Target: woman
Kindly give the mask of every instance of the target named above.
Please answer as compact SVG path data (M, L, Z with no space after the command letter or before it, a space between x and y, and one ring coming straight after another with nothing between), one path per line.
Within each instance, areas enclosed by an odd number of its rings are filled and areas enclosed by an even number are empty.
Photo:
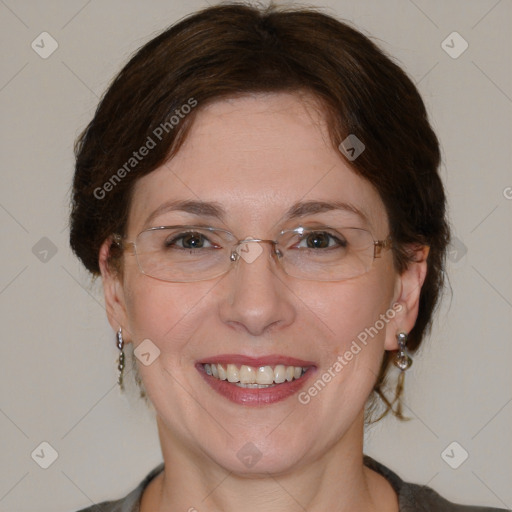
M70 243L90 273L102 277L109 321L117 336L121 387L125 378L124 349L131 343L136 359L136 378L143 394L155 409L164 462L156 468L125 498L100 505L104 511L312 510L412 511L497 510L452 504L427 487L406 483L383 465L363 454L363 426L374 418L378 399L399 418L404 374L429 327L443 284L444 255L449 238L443 187L437 171L440 159L437 139L428 122L423 103L410 79L365 36L329 16L310 10L261 9L240 5L213 6L187 18L146 44L117 76L77 144ZM400 373L392 400L382 391L391 367L397 366Z

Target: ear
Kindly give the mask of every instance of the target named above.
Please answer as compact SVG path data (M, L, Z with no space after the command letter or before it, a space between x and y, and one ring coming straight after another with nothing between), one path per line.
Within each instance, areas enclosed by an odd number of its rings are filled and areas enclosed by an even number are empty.
M99 265L101 274L104 293L105 303L108 320L114 331L117 332L120 327L129 334L129 327L122 276L120 276L112 269L107 264L111 243L112 245L112 237L108 237L103 243L99 252Z
M385 349L393 351L399 349L396 337L397 332L404 332L409 333L414 326L417 318L419 306L420 293L426 276L428 266L427 260L430 247L421 245L408 248L412 253L412 259L402 274L398 276L395 288L394 300L392 306L396 313L394 317L390 322L386 331L385 344Z

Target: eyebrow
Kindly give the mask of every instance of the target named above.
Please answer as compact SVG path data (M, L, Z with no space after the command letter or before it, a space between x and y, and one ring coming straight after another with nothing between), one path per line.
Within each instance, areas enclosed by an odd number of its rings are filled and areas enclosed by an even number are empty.
M164 203L152 212L147 218L144 225L147 226L153 219L162 214L171 211L178 211L200 216L215 218L225 223L226 211L218 202L211 202L196 200L172 200ZM349 203L337 201L311 201L299 201L293 204L287 211L282 218L283 222L302 217L330 211L344 211L349 212L358 216L369 225L369 220L366 214L356 207Z
M369 220L366 214L352 204L338 201L305 201L303 202L297 202L291 206L284 216L285 221L296 218L331 211L344 211L352 213L358 216L368 224Z
M196 200L172 200L164 203L154 210L147 218L144 225L148 225L153 219L162 214L171 211L179 211L188 213L199 216L204 216L218 219L223 221L226 213L223 207L218 202L208 202Z

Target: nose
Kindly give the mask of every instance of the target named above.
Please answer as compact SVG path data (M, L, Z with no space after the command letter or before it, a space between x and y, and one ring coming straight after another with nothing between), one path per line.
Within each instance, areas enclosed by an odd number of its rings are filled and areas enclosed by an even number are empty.
M293 302L293 294L286 282L286 276L281 272L272 256L274 245L255 241L238 245L236 260L232 264L236 266L231 270L223 281L225 289L220 307L220 315L223 322L234 328L242 329L255 336L261 335L272 329L282 328L294 322L296 311Z

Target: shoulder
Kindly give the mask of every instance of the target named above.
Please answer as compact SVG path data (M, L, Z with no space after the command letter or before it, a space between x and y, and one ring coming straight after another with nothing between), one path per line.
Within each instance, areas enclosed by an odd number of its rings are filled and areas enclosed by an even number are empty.
M429 487L403 481L397 474L382 464L367 455L364 455L364 464L371 469L378 472L388 480L394 489L398 496L400 512L500 512L505 512L506 509L501 509L489 507L464 505L451 502L442 497L435 491Z
M426 486L422 486L411 483L404 483L400 497L400 512L428 512L432 511L441 512L491 512L506 511L502 509L482 506L473 506L460 504L448 501L431 488Z
M99 503L93 505L89 507L81 509L76 512L124 512L123 507L123 502L126 499L124 498L118 500L112 501L106 501Z
M89 507L78 510L77 512L140 512L140 504L142 495L144 490L148 485L164 468L164 463L162 462L148 473L142 481L130 492L124 497L118 500L104 501L100 503L95 503Z

